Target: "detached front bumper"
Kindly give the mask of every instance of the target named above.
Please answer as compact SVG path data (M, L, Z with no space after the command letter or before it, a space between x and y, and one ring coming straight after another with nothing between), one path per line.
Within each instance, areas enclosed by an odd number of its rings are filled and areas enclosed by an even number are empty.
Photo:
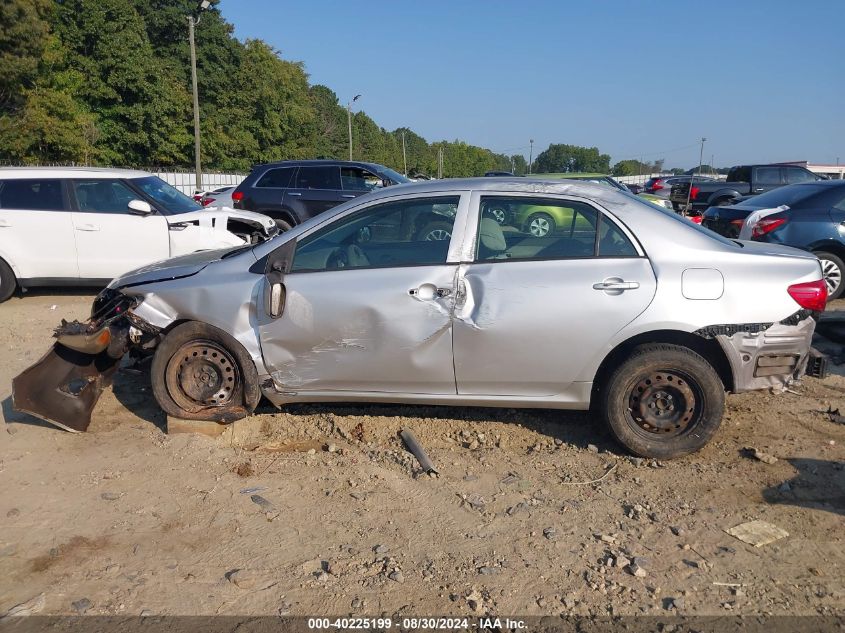
M91 415L102 392L110 383L121 359L132 345L156 334L151 331L142 331L132 323L132 316L123 312L103 323L64 322L56 329L54 345L40 360L13 379L12 388L13 406L15 410L31 414L65 430L76 432L85 432L91 421Z
M773 324L760 324L759 329L746 326L734 326L743 329L733 332L727 329L722 333L712 332L728 358L734 378L734 392L738 393L772 387L786 387L806 374L818 377L825 377L827 368L824 356L812 349L811 344L816 322L809 314L799 318L792 318ZM718 326L728 328L733 326Z

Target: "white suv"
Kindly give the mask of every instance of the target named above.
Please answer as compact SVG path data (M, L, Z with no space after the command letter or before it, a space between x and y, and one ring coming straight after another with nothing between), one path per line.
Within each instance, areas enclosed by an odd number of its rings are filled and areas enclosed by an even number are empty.
M2 168L0 172L0 302L8 299L16 288L55 285L104 285L113 278L143 265L196 251L239 246L268 238L277 232L275 221L261 214L227 208L206 209L167 183L147 172L120 169L68 168Z

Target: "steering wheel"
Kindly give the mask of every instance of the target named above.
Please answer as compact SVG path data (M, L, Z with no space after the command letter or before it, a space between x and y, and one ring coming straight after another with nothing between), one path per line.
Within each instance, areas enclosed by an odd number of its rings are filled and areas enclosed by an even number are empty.
M345 247L339 247L330 254L327 260L327 268L336 269L351 267L364 267L369 266L370 262L363 250L355 243Z

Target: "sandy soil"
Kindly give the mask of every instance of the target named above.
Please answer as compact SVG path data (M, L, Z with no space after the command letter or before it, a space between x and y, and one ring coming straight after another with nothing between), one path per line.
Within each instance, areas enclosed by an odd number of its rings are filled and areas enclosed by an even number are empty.
M11 378L45 352L58 319L88 316L91 294L30 294L0 305L0 397L5 424L0 435L0 612L45 593L43 613L56 614L398 614L658 614L845 614L845 471L845 427L825 415L829 407L845 411L845 378L807 379L792 392L729 396L727 416L715 441L697 455L669 462L629 459L589 415L562 412L396 406L300 406L281 412L266 408L217 437L163 434L164 417L152 399L146 374L123 371L100 401L89 434L65 433L10 410ZM725 529L759 518L787 531L789 536L759 549L728 535ZM397 436L401 428L413 429L441 471L439 477L424 476ZM779 459L770 464L743 455L749 445ZM255 493L272 505L267 512L250 498Z

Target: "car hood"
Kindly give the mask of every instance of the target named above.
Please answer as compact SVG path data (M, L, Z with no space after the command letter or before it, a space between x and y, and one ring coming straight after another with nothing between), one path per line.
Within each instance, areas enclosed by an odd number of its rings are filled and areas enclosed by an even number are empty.
M210 207L200 210L167 216L168 224L178 224L188 222L208 222L214 226L226 227L228 220L239 220L260 228L265 235L269 237L277 232L277 225L273 219L265 215L249 211L239 210L228 207Z
M192 276L196 274L212 263L221 259L226 255L238 250L249 250L248 246L194 252L187 255L172 258L153 263L128 272L112 280L108 288L117 289L125 287Z

